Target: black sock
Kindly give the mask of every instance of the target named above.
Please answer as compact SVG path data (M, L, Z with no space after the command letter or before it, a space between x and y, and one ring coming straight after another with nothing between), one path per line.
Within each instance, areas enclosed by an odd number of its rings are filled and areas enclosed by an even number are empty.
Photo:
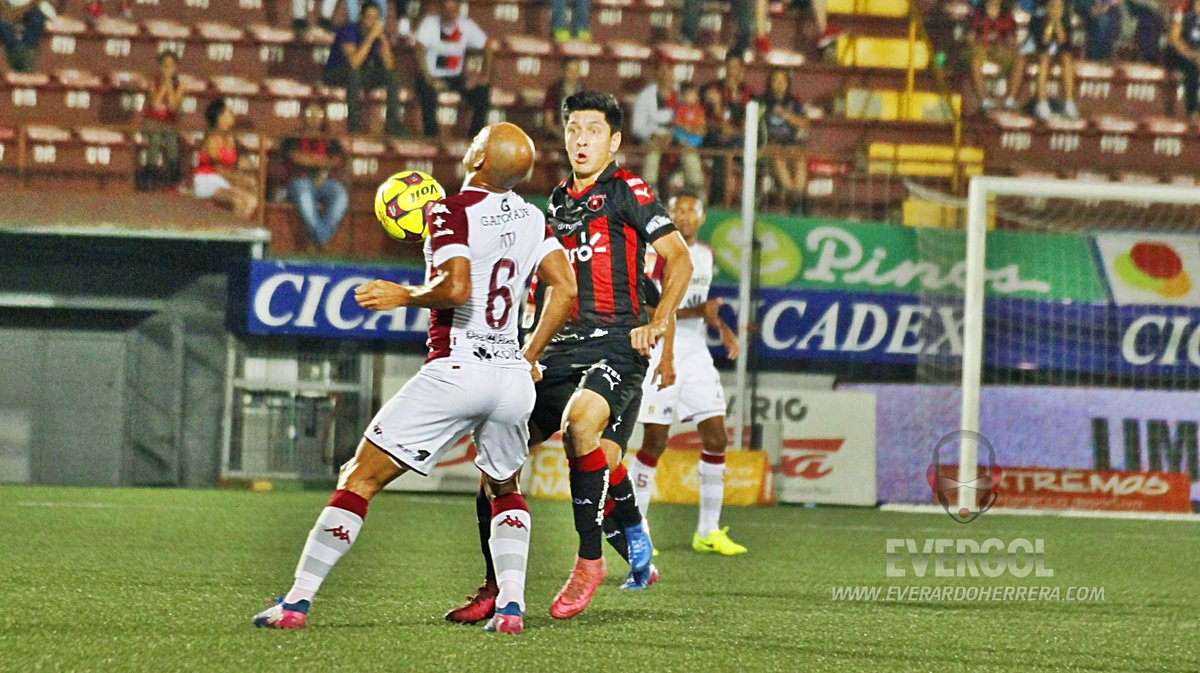
M489 543L491 532L492 507L482 486L476 496L476 513L481 549L486 565L486 580L492 584L496 584L497 580Z
M628 562L628 541L624 532L624 528L619 525L612 516L606 516L603 521L603 527L604 535L609 544L618 552L620 556Z
M602 542L603 536L601 524L608 485L608 475L607 462L602 451L598 449L572 462L569 475L575 526L580 538L578 556L583 559L595 560L602 558Z
M631 480L627 476L626 470L623 464L614 470L610 479L609 496L613 501L615 506L610 516L620 528L624 529L640 524L642 520L642 514L638 508Z

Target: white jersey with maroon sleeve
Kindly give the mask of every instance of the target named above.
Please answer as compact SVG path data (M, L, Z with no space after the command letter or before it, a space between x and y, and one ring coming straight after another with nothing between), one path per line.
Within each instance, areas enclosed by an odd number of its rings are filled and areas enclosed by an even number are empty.
M518 343L519 302L531 278L544 256L562 247L546 225L544 213L513 192L497 193L466 186L460 193L427 205L424 212L431 232L424 245L428 277L432 279L436 268L454 257L467 257L471 270L471 295L466 305L448 309L431 310L427 362L444 358L501 367L529 368Z

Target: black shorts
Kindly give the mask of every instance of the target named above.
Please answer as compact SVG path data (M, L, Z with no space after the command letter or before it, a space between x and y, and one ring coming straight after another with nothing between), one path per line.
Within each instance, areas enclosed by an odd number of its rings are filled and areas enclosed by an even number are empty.
M602 337L556 341L549 346L540 362L544 367L542 380L536 384L536 400L530 421L532 441L544 439L560 429L563 414L572 395L580 388L593 391L605 399L610 409L610 419L601 437L626 449L636 421L641 399L641 388L650 361L631 348L628 330L611 330Z

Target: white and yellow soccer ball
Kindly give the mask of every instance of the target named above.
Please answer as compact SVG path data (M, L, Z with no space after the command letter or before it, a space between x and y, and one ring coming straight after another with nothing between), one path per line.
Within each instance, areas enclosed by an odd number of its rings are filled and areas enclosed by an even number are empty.
M390 237L400 240L424 240L428 235L428 228L423 215L423 208L427 203L446 197L446 192L437 180L430 175L420 171L406 170L395 174L388 178L378 187L375 198L375 213L382 227Z

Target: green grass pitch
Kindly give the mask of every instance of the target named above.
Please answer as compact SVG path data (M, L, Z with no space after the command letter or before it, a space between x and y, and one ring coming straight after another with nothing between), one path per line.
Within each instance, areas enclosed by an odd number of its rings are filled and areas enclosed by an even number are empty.
M317 491L275 492L69 489L0 486L0 506L6 514L0 538L0 671L453 671L641 672L867 671L1200 671L1200 532L1194 523L985 515L966 527L946 517L837 508L726 508L724 522L751 553L734 559L695 554L689 547L695 509L656 504L651 512L663 581L646 593L619 592L625 564L609 550L610 576L585 614L562 623L547 616L548 604L570 569L574 537L567 503L535 501L526 634L512 639L446 623L441 615L477 585L481 572L470 497L382 494L373 504L360 540L334 571L315 602L307 630L291 633L254 629L249 621L268 598L287 589L300 546L329 493ZM888 578L887 538L1042 538L1052 578ZM955 585L994 587L1013 585L1103 587L1103 601L833 601L833 587L849 585L913 587Z

